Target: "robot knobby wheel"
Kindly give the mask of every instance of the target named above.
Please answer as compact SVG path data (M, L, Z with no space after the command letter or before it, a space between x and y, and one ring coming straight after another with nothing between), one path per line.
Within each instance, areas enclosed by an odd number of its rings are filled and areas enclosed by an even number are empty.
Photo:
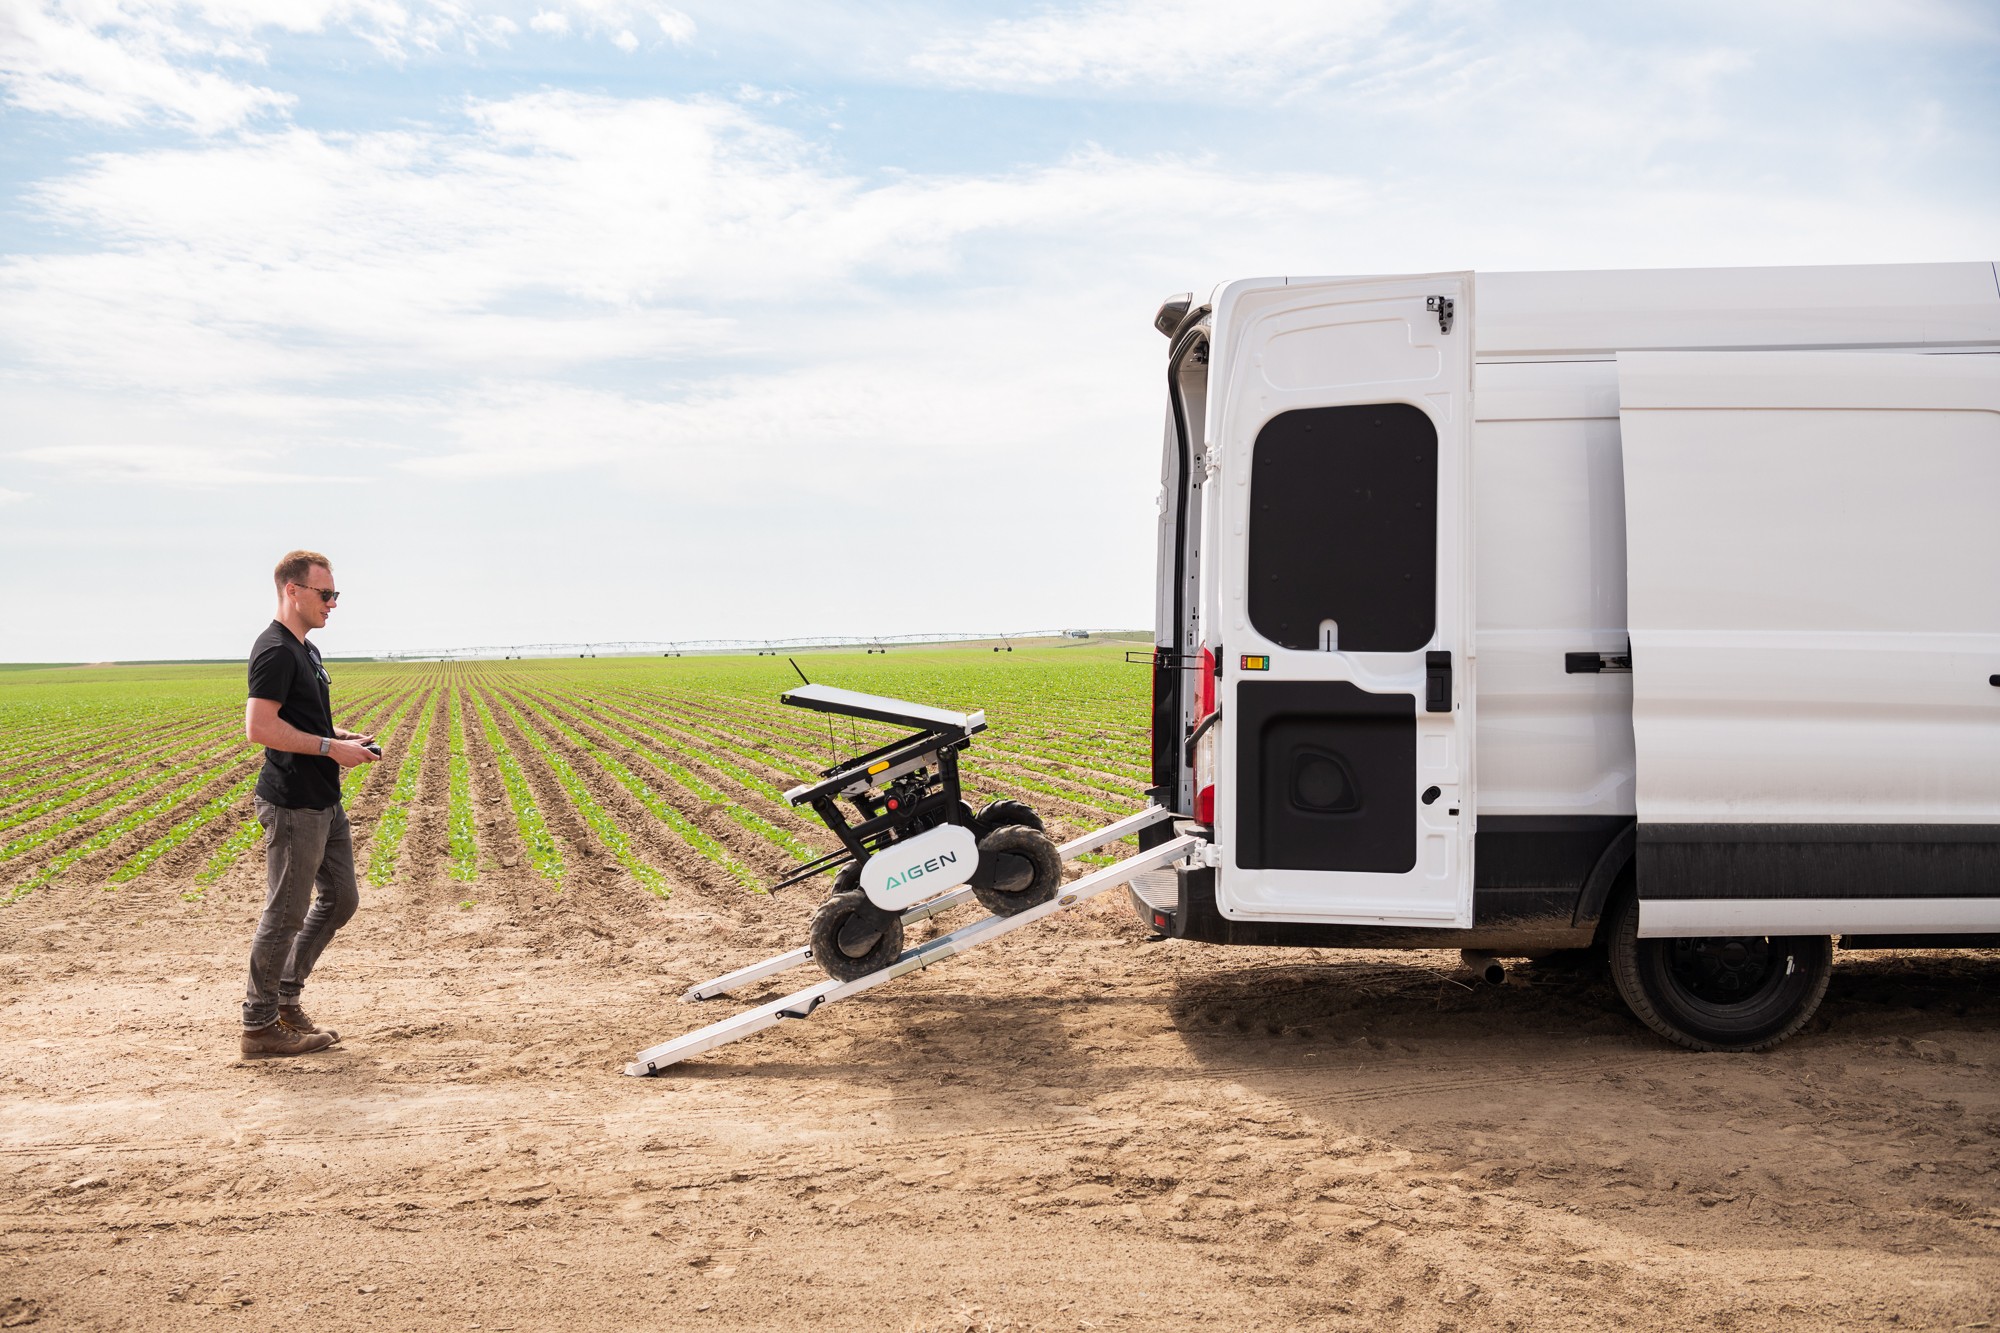
M1054 899L1062 881L1062 857L1055 844L1037 829L1018 825L999 828L979 840L979 864L969 884L979 902L996 915L1011 916Z
M972 823L976 833L983 836L1004 827L1027 827L1041 832L1044 828L1043 819L1024 802L1012 799L1001 799L990 803L973 818Z
M859 887L858 867L850 867L836 880L835 891L815 912L810 926L810 946L813 959L834 979L853 982L892 963L902 953L904 936L901 915L877 908Z

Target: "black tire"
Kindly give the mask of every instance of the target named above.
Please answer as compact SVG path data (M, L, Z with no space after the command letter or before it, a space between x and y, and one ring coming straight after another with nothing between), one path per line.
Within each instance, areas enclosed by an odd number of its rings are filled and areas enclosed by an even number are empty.
M976 834L982 837L1004 827L1024 827L1044 832L1045 826L1039 814L1021 800L1002 799L989 803L975 818L973 823Z
M1001 827L978 841L979 863L970 883L977 900L995 915L1010 916L1053 900L1062 883L1062 857L1055 845L1041 831L1025 826Z
M836 884L836 892L816 909L810 928L811 956L829 976L842 981L854 981L891 964L902 953L904 936L901 915L877 908L858 887L846 887L858 881L858 874L843 874Z
M1635 1016L1666 1039L1691 1050L1711 1052L1749 1052L1769 1049L1799 1030L1813 1017L1826 992L1832 969L1832 940L1824 936L1774 937L1639 938L1637 894L1624 894L1606 924L1608 961L1617 990Z

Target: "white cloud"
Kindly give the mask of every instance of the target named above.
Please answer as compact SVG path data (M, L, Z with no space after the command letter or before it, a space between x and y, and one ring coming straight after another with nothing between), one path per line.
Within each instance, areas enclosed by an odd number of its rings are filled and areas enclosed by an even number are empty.
M695 39L697 29L693 19L681 11L673 9L662 9L655 11L655 20L666 39L674 45L688 45Z
M1094 257L1103 245L1139 257L1209 229L1351 214L1365 195L1348 182L1299 174L1243 179L1211 164L1087 155L1043 169L994 176L861 178L829 167L817 145L772 127L733 104L537 95L473 106L462 133L329 136L298 129L187 148L105 156L39 195L51 221L96 247L0 260L0 341L21 365L74 382L172 392L284 383L332 386L363 376L557 375L608 363L671 359L713 364L769 346L771 331L753 324L770 305L868 307L876 283L922 275L984 285L1018 278L1018 247L1033 244ZM1158 216L1157 199L1181 194L1203 201L1185 220ZM966 271L967 246L1000 248Z
M1177 100L1220 88L1236 95L1280 96L1299 83L1315 83L1352 70L1365 45L1383 34L1403 0L1267 0L1219 6L1204 0L1099 0L1077 8L1045 10L1026 18L999 19L972 33L943 37L911 57L915 69L955 86L1028 90L1087 85Z
M290 113L297 96L270 85L268 35L343 32L361 38L391 63L404 64L412 51L437 52L454 45L475 52L483 45L503 46L521 27L507 14L477 12L462 0L231 0L0 0L0 85L8 102L26 111L120 125L163 122L209 136ZM638 49L637 25L656 26L670 45L686 45L696 35L693 20L673 7L619 0L556 0L535 11L528 25L538 32L566 36L576 24L629 52Z
M22 502L31 498L31 493L0 487L0 506L10 505Z
M172 5L133 0L110 0L80 14L66 6L40 2L10 4L0 16L0 76L9 102L25 110L124 125L159 117L205 134L226 129L261 115L284 111L295 100L283 92L184 63L191 60L255 61L256 54L224 29L181 24Z

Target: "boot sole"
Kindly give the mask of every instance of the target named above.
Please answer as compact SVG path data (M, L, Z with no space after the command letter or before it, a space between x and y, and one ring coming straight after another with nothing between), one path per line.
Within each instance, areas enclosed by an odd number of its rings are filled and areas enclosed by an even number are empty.
M325 1045L287 1051L272 1050L240 1051L240 1058L246 1060L294 1058L300 1056L319 1053L332 1048L335 1043L329 1042Z

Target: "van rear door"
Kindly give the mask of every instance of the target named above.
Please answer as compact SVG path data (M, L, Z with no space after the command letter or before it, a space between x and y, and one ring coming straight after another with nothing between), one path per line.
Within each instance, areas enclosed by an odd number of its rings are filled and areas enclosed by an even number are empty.
M1184 813L1193 810L1192 776L1182 745L1194 722L1195 683L1191 666L1198 654L1197 598L1201 580L1202 505L1207 472L1206 439L1210 322L1205 306L1181 316L1169 333L1168 381L1169 397L1163 450L1157 541L1156 605L1151 718L1151 803ZM1163 841L1171 832L1164 824L1141 835L1142 846L1151 838Z
M1416 277L1248 282L1227 287L1215 303L1211 384L1222 464L1212 495L1214 603L1203 638L1224 648L1215 834L1221 859L1217 907L1228 918L1468 928L1471 924L1473 828L1470 485L1472 275L1460 273Z

